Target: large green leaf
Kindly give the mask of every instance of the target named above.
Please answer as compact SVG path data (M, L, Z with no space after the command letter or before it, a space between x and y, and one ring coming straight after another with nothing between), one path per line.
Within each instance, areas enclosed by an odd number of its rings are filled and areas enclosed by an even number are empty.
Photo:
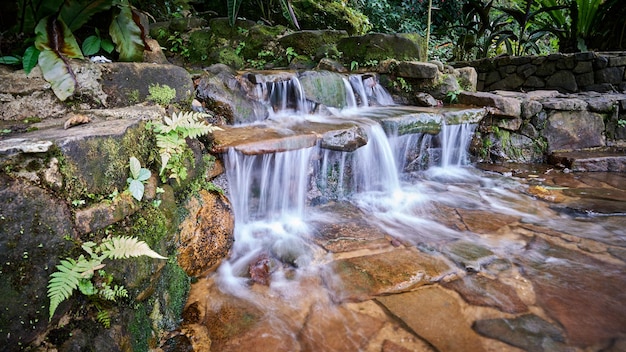
M84 58L80 49L72 33L62 20L52 16L50 16L41 20L36 28L36 32L35 47L42 52L38 55L38 62L44 77L51 85L54 93L61 101L65 100L74 93L77 82L74 74L71 68L68 58Z
M113 20L109 29L111 37L116 46L116 48L119 53L119 61L140 61L143 57L144 45L141 28L134 22L132 10L129 6L120 6L120 12Z
M228 14L228 18L230 26L233 27L235 23L240 6L243 1L244 0L227 0Z
M74 31L87 23L94 14L107 10L112 7L113 0L65 0L62 8L61 9L60 16L72 31Z

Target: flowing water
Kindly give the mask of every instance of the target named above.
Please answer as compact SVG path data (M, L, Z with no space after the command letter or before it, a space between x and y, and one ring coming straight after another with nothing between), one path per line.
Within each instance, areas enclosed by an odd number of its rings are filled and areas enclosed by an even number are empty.
M345 80L346 89L353 88L345 108L329 116L313 115L296 79L270 85L267 103L277 106L275 120L304 119L341 124L348 120L366 130L367 144L352 152L323 149L318 145L304 149L249 156L231 149L223 156L235 215L235 241L231 256L214 274L195 283L188 301L196 304L215 351L378 351L581 350L620 349L626 342L626 267L626 219L622 210L598 212L577 205L595 188L606 192L592 200L625 200L625 175L572 175L545 168L520 168L514 173L509 170L483 171L471 165L467 149L476 126L472 124L443 125L439 134L417 133L400 135L395 131L385 131L375 116L386 108L367 107L374 100L378 106L391 104L378 85L353 75Z

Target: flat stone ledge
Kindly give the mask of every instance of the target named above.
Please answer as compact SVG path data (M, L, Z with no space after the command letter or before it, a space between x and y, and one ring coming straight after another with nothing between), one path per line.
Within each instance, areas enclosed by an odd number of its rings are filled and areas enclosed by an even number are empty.
M550 164L562 166L574 171L587 172L626 172L626 151L604 150L599 150L595 151L583 151L559 152L551 154L547 159Z

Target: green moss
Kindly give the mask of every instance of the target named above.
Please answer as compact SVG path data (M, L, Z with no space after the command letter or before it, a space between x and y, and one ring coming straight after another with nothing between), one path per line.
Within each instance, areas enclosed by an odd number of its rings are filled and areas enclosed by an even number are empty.
M162 106L166 106L170 104L176 97L176 90L166 85L162 85L158 84L151 84L148 89L149 93L146 100L152 101Z
M212 63L221 63L229 66L235 69L240 69L244 66L244 62L243 58L236 53L235 49L229 47L225 47L218 51L214 51L209 58Z
M321 28L325 28L341 30L345 30L351 35L361 35L367 33L372 27L367 17L359 11L349 6L345 6L344 1L328 0L317 1L311 0L302 0L292 3L295 12L301 27L306 29Z
M132 321L128 324L128 328L131 338L132 350L138 352L149 351L149 346L148 341L152 334L152 330L149 317L147 303L145 302L141 302L135 307Z
M189 49L189 56L188 60L192 63L200 63L204 62L208 59L209 55L215 48L217 44L215 37L213 33L210 29L200 29L190 33L188 45Z

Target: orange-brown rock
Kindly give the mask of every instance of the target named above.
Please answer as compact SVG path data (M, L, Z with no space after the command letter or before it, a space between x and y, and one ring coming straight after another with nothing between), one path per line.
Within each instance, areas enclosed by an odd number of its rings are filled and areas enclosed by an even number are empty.
M197 276L215 269L229 254L234 240L234 216L230 202L224 195L218 192L210 192L202 190L200 194L201 200L194 199L188 203L188 209L191 215L181 224L180 241L178 263L189 276Z

